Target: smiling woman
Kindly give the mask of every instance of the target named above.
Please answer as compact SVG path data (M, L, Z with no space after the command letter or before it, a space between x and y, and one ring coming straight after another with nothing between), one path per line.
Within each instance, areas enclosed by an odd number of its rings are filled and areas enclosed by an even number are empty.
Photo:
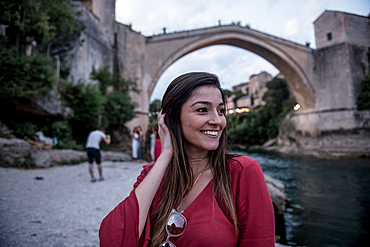
M100 230L101 246L224 246L229 247L242 246L275 246L273 206L260 165L250 157L227 154L227 147L225 110L226 98L216 75L202 72L195 72L181 75L171 82L164 95L162 102L162 110L158 118L159 133L161 141L161 153L156 162L145 166L138 179L131 194L112 211L102 222Z

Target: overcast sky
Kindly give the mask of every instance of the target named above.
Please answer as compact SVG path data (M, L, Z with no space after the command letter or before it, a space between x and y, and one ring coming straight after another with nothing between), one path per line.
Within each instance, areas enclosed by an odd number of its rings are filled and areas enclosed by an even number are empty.
M257 0L160 0L156 1L150 0L116 0L116 18L118 22L132 25L132 29L146 36L162 33L165 26L167 33L177 31L188 30L218 25L219 19L223 25L240 22L242 26L249 25L251 28L301 44L310 43L312 48L315 48L314 32L313 23L325 10L333 10L368 16L370 11L370 0ZM155 99L161 99L168 84L179 75L191 71L205 71L217 74L222 82L222 87L229 90L235 85L249 81L249 76L265 71L274 76L278 73L277 69L264 59L248 51L230 46L222 45L216 45L198 50L183 57L170 66L161 76L152 94L151 101Z

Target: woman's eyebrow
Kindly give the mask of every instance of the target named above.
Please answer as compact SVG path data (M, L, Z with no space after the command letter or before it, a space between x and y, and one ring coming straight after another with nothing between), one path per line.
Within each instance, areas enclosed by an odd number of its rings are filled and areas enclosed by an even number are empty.
M195 105L199 104L212 105L212 103L207 101L198 101L194 103L189 107L193 107ZM223 106L224 104L222 101L219 105L219 106Z
M189 107L193 107L195 105L199 104L212 105L212 103L207 101L198 101L194 103Z

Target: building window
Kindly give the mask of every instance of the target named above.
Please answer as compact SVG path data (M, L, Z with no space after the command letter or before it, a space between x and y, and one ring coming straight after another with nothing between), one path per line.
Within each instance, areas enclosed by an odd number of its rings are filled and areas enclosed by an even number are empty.
M327 33L327 39L328 41L332 40L332 33L330 32L331 33Z

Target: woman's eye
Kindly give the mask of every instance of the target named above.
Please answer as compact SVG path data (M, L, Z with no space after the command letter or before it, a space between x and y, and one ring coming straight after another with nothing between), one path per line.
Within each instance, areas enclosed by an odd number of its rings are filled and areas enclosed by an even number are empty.
M219 114L225 114L225 109L220 109L218 110Z
M205 108L200 108L195 111L202 113L208 112L207 111L207 109Z

